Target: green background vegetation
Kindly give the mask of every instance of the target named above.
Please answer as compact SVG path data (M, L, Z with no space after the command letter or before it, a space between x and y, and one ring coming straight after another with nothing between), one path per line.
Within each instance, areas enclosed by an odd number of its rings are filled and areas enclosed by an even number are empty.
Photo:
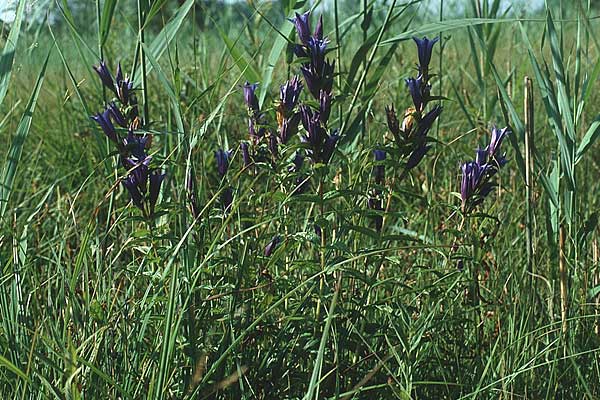
M273 122L280 84L300 69L285 38L295 42L293 27L285 18L312 6L304 1L222 3L210 1L105 1L41 3L27 14L2 27L0 70L0 138L6 155L0 179L0 397L77 399L204 398L225 399L600 398L600 277L597 221L600 163L598 152L600 47L596 1L553 1L538 9L507 9L499 0L469 0L461 7L448 3L334 0L321 9L337 70L332 126L345 126L342 141L327 171L324 200L315 195L316 184L306 195L290 197L288 165L299 141L281 149L284 155L275 170L265 164L254 173L242 170L241 155L235 154L228 178L235 194L232 213L224 215L218 203L223 186L216 172L213 150L237 147L248 136L241 84L260 81L259 95ZM103 57L113 72L118 62L135 75L137 88L145 81L154 162L167 172L155 227L146 224L119 183L122 172L108 142L89 116L103 108L105 94L91 66ZM433 148L407 179L398 180L402 168L392 160L386 161L387 191L392 203L381 236L374 230L367 200L372 183L372 150L386 141L385 106L392 103L400 113L412 104L403 80L415 74L416 52L412 35L442 36L432 58L433 92L446 97ZM460 230L459 164L473 158L474 148L487 142L491 125L510 126L514 133L503 145L511 162L499 173L499 186L469 223L469 235ZM203 215L194 222L188 210L184 176L193 169ZM137 53L143 30L148 75L142 80ZM263 250L276 233L285 240L269 258ZM531 77L533 101L525 111L525 76ZM480 285L481 303L472 302L472 271ZM313 229L315 221L328 232L325 249ZM532 136L531 163L526 162L525 136ZM465 261L464 271L456 270L459 257Z

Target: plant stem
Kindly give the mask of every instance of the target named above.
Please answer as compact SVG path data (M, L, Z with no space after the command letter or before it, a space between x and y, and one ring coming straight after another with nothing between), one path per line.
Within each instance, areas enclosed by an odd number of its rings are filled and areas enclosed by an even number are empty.
M147 75L145 58L144 41L144 30L143 26L145 17L145 13L142 9L142 0L137 0L138 31L139 39L139 52L141 67L142 81L141 79L142 91L142 96L144 111L144 126L148 125L149 119L149 105L147 99Z

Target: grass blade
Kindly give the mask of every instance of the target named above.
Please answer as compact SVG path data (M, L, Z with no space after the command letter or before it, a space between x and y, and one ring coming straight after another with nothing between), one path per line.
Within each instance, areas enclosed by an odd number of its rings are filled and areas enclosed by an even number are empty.
M24 143L28 135L37 101L43 82L52 48L51 48L48 53L39 74L34 88L24 113L18 125L16 134L12 142L4 168L2 176L2 185L0 188L0 221L4 223L4 218L7 208L9 198L12 191L17 168L22 154Z
M0 105L2 104L7 92L10 80L13 62L21 28L21 24L25 6L25 0L19 1L19 3L13 25L7 39L6 44L0 57Z
M149 47L149 52L146 54L151 54L154 60L159 60L162 55L176 35L183 23L183 22L194 4L194 0L187 0L177 11L168 23L152 42ZM133 82L136 87L140 86L142 77L140 65L138 65L135 70ZM148 64L146 73L148 73L152 70L152 66Z

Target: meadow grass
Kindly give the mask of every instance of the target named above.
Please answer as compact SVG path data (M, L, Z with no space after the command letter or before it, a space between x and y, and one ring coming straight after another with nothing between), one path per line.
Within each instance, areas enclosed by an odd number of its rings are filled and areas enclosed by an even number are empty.
M294 57L293 44L300 42L290 18L311 8L314 2L292 0L233 4L193 1L107 1L50 3L49 22L28 22L23 0L14 23L4 26L0 67L0 130L5 154L0 190L0 393L3 398L79 398L300 399L483 398L572 399L600 398L600 271L598 241L598 158L600 45L596 10L588 1L551 2L538 13L505 13L500 0L467 1L459 13L440 3L441 14L422 1L334 1L310 14L313 28L321 11L331 61L335 60L329 133L338 127L340 138L330 160L305 160L302 168L293 169L293 155L313 149L295 137L280 145L273 160L265 145L253 147L254 163L245 167L239 143L250 142L243 83L260 83L256 91L262 116L275 131L280 84L299 72L305 60ZM92 68L103 58L114 75L118 62L133 80L141 124L139 131L152 138L145 150L152 156L152 169L166 173L154 213L140 212L121 183L127 176L119 152L92 119L115 94L103 86ZM412 36L440 36L430 64L432 104L442 103L443 111L429 132L429 150L417 167L407 170L407 157L387 127L385 107L393 103L401 121L412 101L404 79L416 76L417 52ZM488 144L492 125L512 130L503 145L508 162L494 177L496 184L483 203L468 212L461 204L461 164L474 159L475 148ZM233 150L225 174L217 171L216 150ZM305 84L300 101L318 109ZM386 160L374 162L373 150L386 150ZM302 194L293 191L302 180L310 182ZM376 168L385 168L385 179L376 182Z

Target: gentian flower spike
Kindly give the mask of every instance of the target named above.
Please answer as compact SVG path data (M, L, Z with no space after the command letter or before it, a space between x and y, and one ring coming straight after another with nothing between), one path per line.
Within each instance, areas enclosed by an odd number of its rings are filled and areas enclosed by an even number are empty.
M295 17L292 21L295 25L298 36L300 40L303 44L307 45L309 40L311 36L310 25L309 16L310 18L310 13L308 10L306 13L302 14L295 13Z
M265 248L264 253L265 257L270 257L273 252L281 242L281 238L277 235L275 235L267 245Z
M428 78L428 71L434 44L439 41L439 37L429 40L426 36L421 39L414 37L413 38L417 46L419 62L419 75L423 77L427 82Z
M149 196L148 198L149 202L150 214L153 215L155 207L160 191L161 186L163 181L165 177L165 174L158 170L154 170L150 175L149 180Z
M257 86L258 88L258 83L251 84L248 82L246 82L243 87L244 89L244 99L249 109L256 118L260 111L259 107L258 98L255 93Z
M94 65L93 67L96 72L100 78L105 87L106 87L112 91L115 92L115 86L114 81L107 67L105 61L101 60L98 66Z
M226 174L229 166L229 161L230 153L229 151L225 151L222 149L218 149L220 150L215 151L215 157L217 165L217 170L222 179Z
M374 175L376 184L381 185L383 182L385 178L385 166L381 164L374 166ZM386 158L386 152L383 150L377 149L373 151L374 157L376 162L381 162L385 160Z
M110 118L111 113L110 109L106 109L103 113L99 113L91 117L95 121L97 122L107 137L113 142L118 143L118 139L116 131L112 122Z

